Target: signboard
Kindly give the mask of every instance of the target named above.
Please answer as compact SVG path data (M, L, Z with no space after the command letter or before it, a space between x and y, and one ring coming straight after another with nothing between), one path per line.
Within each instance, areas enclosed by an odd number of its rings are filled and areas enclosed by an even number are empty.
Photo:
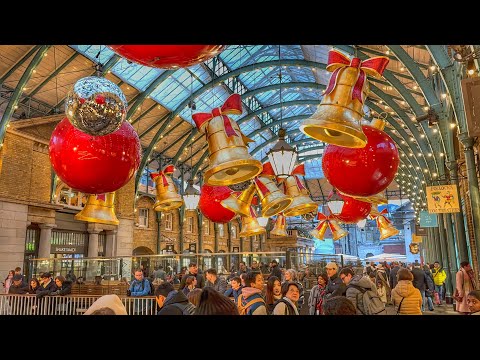
M422 243L423 241L423 236L419 236L414 234L412 234L412 243Z
M174 245L172 244L167 244L166 247L166 251L169 252L173 252L174 250Z
M460 208L459 201L457 194L457 189L456 185L440 185L436 186L426 186L427 197L427 201L428 209L429 213L451 213L460 212Z
M428 235L427 231L428 229L424 227L416 226L415 229L415 235L418 236L426 236Z
M239 252L239 247L233 247L233 252Z
M420 211L420 226L423 227L438 227L438 223L437 216L436 214L430 214L429 212L425 211Z
M480 101L480 78L476 77L466 78L461 81L461 85L463 98L465 107L465 115L466 115L468 135L471 137L475 137L480 136L480 117L478 111L478 104Z
M84 252L84 246L70 245L51 245L51 248L50 253L52 254L63 253L61 254L69 253L73 254L74 253L79 254L83 254Z
M189 252L194 253L196 253L196 243L193 243L189 244Z

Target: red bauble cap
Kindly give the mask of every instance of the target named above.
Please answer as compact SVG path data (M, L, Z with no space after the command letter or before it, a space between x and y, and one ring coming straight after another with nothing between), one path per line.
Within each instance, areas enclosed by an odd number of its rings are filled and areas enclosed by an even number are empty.
M363 148L349 148L329 144L325 149L322 159L322 166L323 172L330 184L342 193L354 196L363 196L363 197L375 195L385 190L393 180L399 165L399 157L397 148L393 140L383 131L370 126L364 125L362 129L367 138L367 145Z
M229 197L232 191L229 187L225 186L211 186L206 184L202 186L199 204L198 206L203 215L213 222L220 223L228 223L234 218L236 214L232 211L222 206L220 202L225 199Z
M55 128L50 139L49 153L52 166L58 177L66 184L76 190L90 194L97 194L116 191L127 183L136 172L140 164L140 139L130 123L124 121L118 130L105 136L94 136L86 134L75 128L65 117Z

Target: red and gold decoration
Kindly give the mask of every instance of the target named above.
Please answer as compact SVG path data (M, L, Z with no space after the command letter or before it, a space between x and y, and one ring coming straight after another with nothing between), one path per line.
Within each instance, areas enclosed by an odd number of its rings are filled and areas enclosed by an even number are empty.
M212 186L204 184L201 189L200 199L198 207L204 216L211 221L218 223L227 223L231 221L236 215L236 213L226 208L221 205L221 201L226 199L232 194L232 190L226 186Z
M226 208L234 212L243 216L250 216L251 212L250 208L251 208L253 198L255 194L256 188L254 183L252 182L248 188L242 192L235 192L230 195L227 199L221 201L221 205Z
M219 54L224 49L225 45L108 45L112 50L126 59L145 66L168 69L172 69L189 67L205 61Z
M239 233L239 237L245 237L258 235L262 234L266 232L265 228L264 228L259 225L255 211L251 206L250 208L250 212L249 216L242 216L241 219L241 232Z
M175 167L172 165L167 165L163 170L158 173L154 173L150 174L150 175L156 186L157 199L153 207L155 211L167 211L175 209L181 207L184 203L183 199L178 193L177 187L173 181L171 176L175 170Z
M127 101L121 89L114 83L102 77L90 76L78 80L68 94L65 100L65 112L67 117L74 126L81 131L90 135L97 136L103 136L118 130L126 117Z
M272 234L278 236L287 236L287 232L286 231L287 227L286 220L286 216L282 213L278 213L276 221L274 227L270 232Z
M413 243L413 242L409 244L409 249L410 253L414 254L418 254L419 252L419 244L417 243Z
M338 214L332 214L336 219L344 223L349 223L351 224L356 223L368 216L372 208L372 204L366 202L360 201L348 196L340 194L344 201L344 204L340 213Z
M380 233L380 240L383 240L392 236L398 235L399 231L399 230L395 228L391 222L385 215L389 213L388 212L386 208L380 212L380 214L376 217L376 221L377 227Z
M211 113L198 113L191 115L199 131L205 133L209 148L209 167L205 170L204 180L206 184L217 186L226 186L242 182L253 178L259 174L262 170L262 165L260 161L256 160L249 155L247 144L253 141L242 133L237 123L226 115L240 115L242 112L242 106L240 94L232 94L221 107L214 108Z
M55 128L50 139L49 152L51 164L58 177L71 188L89 194L98 194L116 191L127 183L136 172L140 164L141 156L140 152L141 148L139 138L132 126L127 122L123 122L119 130L104 136L93 136L82 132L74 127L66 117Z
M289 207L284 211L285 216L297 216L313 212L318 210L318 204L313 201L310 197L308 191L301 180L299 179L299 175L305 175L305 168L304 163L295 167L289 177L287 177L283 183L284 188L284 192L287 196L292 198L293 200Z
M399 162L398 150L392 139L383 131L384 121L379 119L375 119L370 126L364 125L362 127L368 141L367 145L361 149L354 149L341 146L329 145L325 148L322 159L322 168L325 176L331 185L345 195L359 197L369 197L378 194L387 188L393 180L398 168Z
M384 194L380 193L375 195L365 197L359 196L350 196L355 199L363 202L367 202L372 204L372 206L377 206L381 205L388 204L388 200Z
M275 173L269 163L266 163L261 174L257 177L254 180L257 192L262 208L262 216L266 217L270 217L283 211L292 203L293 199L289 196L285 195L277 186L273 180L275 177Z
M75 219L82 221L112 225L119 225L119 221L116 216L114 209L114 202L115 192L110 192L105 194L94 194L90 195L85 206L80 212L75 215Z
M338 240L348 235L348 231L344 230L338 223L333 215L327 216L320 212L318 212L317 216L317 220L320 220L316 228L310 232L312 236L321 240L324 240L325 234L327 229L330 229L334 241Z
M376 57L363 61L355 57L351 60L339 52L331 49L326 70L333 73L322 100L315 113L301 124L300 130L308 136L315 139L339 146L351 148L362 148L367 144L367 139L361 128L360 122L364 114L363 105L369 91L367 75L380 78L389 61L387 57Z

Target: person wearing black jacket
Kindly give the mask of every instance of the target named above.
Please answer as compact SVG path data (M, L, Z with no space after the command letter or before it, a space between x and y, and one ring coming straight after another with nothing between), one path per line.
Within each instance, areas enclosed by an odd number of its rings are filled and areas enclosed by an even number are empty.
M325 294L325 298L328 298L336 296L346 296L346 286L343 282L338 275L338 268L337 264L333 262L329 262L326 266L326 270L328 278L328 281Z
M433 299L433 296L435 288L433 278L433 276L428 265L424 265L424 271L426 276L425 281L426 279L426 292L425 290L426 300L427 304L430 311L434 311Z
M198 273L198 267L196 263L190 263L188 273L187 273L182 276L179 289L182 290L186 285L186 280L189 276L193 276L196 278L197 282L196 288L203 288L205 285L205 281L203 275Z
M423 312L425 309L425 301L426 303L425 293L427 285L426 275L424 271L420 267L420 263L416 262L413 265L412 273L414 277L414 278L412 282L414 287L418 289L419 289L420 292L422 296L422 302L421 311Z
M273 276L277 277L281 282L282 280L282 272L280 268L278 267L278 263L275 259L271 261L272 266L271 268L271 272L269 278Z
M20 274L15 274L13 277L11 286L10 286L8 294L27 294L28 292L28 285L23 282L23 276Z
M72 289L72 282L67 280L62 276L57 276L55 279L55 283L56 287L47 295L55 296L53 295L58 295L62 296L70 294Z
M194 307L194 305L189 302L188 299L182 291L175 291L173 285L167 282L164 282L158 286L155 292L156 301L160 309L157 313L157 315L184 315L184 309L188 307Z
M394 289L396 286L398 282L397 277L398 270L400 269L399 263L395 261L395 262L392 263L393 267L390 271L389 278L390 289Z

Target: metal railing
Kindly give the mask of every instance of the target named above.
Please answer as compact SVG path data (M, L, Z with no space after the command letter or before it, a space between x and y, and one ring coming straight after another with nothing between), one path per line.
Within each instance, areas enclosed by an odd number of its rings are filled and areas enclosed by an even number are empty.
M46 296L38 299L36 295L24 295L0 294L0 315L81 315L101 296L85 296L81 295L69 296ZM145 297L131 297L119 296L126 309L128 315L152 315L156 314L156 304L155 297L151 296Z

